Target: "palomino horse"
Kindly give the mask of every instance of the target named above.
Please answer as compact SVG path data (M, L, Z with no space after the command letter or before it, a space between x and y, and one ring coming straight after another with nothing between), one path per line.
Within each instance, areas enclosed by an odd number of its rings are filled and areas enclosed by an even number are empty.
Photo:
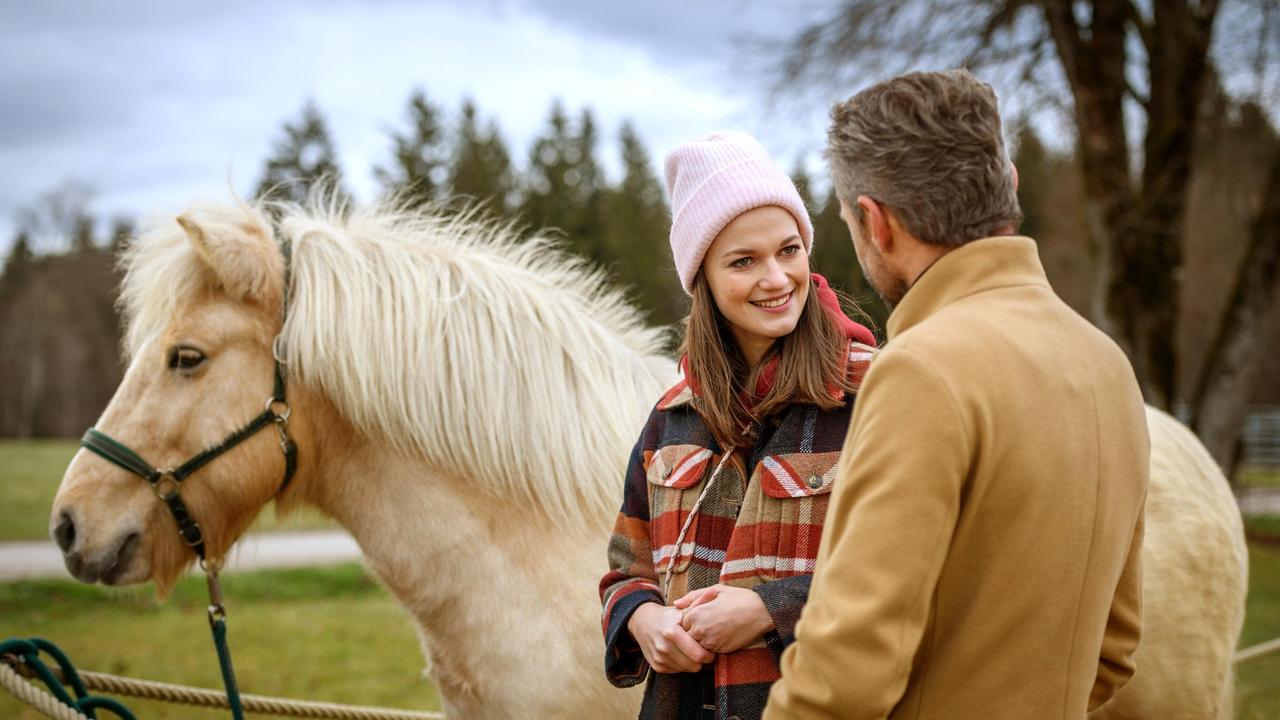
M259 412L272 387L274 337L289 375L290 429L300 451L296 477L281 491L284 460L271 432L254 436L182 482L182 498L203 529L209 556L222 557L272 498L281 509L312 504L344 525L359 542L371 568L416 619L430 670L452 717L634 717L639 697L604 682L596 584L605 567L605 549L629 450L649 408L675 374L660 332L645 328L634 310L583 263L537 240L518 244L509 232L464 219L448 220L386 211L288 211L276 231L257 208L204 206L155 225L129 248L123 294L130 367L97 426L160 467L189 458ZM1223 478L1190 433L1163 414L1152 412L1153 470L1148 506L1146 560L1147 633L1138 676L1105 711L1105 718L1215 718L1230 705L1230 657L1242 623L1245 565L1240 518ZM71 462L53 508L51 528L75 577L122 585L153 580L163 593L194 558L147 483L83 450ZM281 326L286 271L279 241L292 247L290 298Z

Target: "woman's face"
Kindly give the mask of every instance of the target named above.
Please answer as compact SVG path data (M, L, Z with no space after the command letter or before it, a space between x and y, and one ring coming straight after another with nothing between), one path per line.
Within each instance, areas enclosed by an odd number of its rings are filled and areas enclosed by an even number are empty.
M753 368L775 340L794 331L806 302L809 289L809 263L796 220L788 211L776 206L764 206L740 214L721 231L705 255L702 269L718 309L729 323L736 341Z

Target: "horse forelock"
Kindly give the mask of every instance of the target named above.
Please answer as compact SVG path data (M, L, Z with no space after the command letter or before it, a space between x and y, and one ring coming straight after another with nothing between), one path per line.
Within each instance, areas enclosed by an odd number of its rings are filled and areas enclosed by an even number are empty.
M404 212L385 206L342 212L314 207L289 212L279 226L293 248L292 298L283 336L291 375L319 391L359 430L468 483L543 508L553 520L599 522L612 516L627 455L647 411L674 370L664 355L666 331L646 327L640 315L600 272L541 237L521 241L512 227L462 216Z
M178 313L183 304L217 289L218 281L216 275L196 250L185 231L171 213L148 217L138 238L129 244L119 261L125 273L118 302L125 320L124 351L131 358L147 339L163 331ZM269 223L259 206L244 203L226 204L203 202L194 205L185 213L225 225L243 228L247 234L265 243L274 243Z

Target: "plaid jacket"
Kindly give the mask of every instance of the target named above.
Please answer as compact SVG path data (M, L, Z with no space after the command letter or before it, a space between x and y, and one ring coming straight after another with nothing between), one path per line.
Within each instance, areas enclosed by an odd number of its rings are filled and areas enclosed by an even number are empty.
M701 702L694 677L687 674L653 674L626 626L635 609L646 601L668 604L689 591L721 583L752 589L760 595L776 629L744 649L717 656L713 665L717 718L760 717L771 685L778 677L781 652L793 640L793 630L807 597L826 510L853 403L828 412L808 404L792 405L754 448L736 450L707 494L679 549L674 545L689 512L721 458L722 451L692 405L693 394L684 379L663 396L648 419L630 459L621 508L609 546L610 571L601 579L606 677L617 687L630 687L649 677L640 718L656 720L677 719ZM851 345L849 373L856 386L867 367L871 355ZM663 581L670 583L667 598L662 595Z

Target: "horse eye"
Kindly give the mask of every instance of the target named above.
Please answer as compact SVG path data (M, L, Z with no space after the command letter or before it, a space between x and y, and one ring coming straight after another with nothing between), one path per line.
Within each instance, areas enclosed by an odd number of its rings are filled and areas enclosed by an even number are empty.
M172 369L184 370L188 371L194 369L204 362L205 358L204 354L195 348L187 347L177 347L171 350L168 366Z

